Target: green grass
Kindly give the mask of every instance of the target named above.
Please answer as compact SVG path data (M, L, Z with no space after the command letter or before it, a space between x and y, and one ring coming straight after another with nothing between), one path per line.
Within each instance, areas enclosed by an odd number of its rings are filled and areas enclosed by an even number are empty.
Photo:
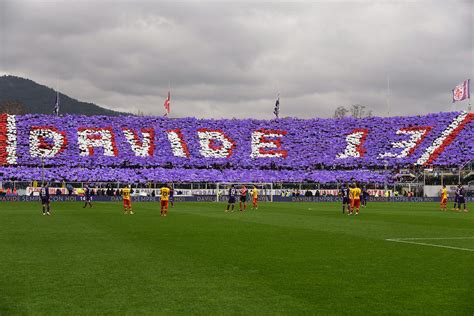
M135 215L122 215L120 203L95 203L93 209L82 209L81 203L54 203L52 217L41 216L39 203L0 203L0 315L21 314L253 314L379 314L474 315L474 252L386 241L390 238L441 237L474 237L474 213L440 212L436 203L373 203L357 217L342 215L339 203L262 203L258 211L223 213L224 204L208 203L178 203L166 218L159 217L159 205L155 203L134 203ZM430 240L434 244L470 249L474 249L474 239Z

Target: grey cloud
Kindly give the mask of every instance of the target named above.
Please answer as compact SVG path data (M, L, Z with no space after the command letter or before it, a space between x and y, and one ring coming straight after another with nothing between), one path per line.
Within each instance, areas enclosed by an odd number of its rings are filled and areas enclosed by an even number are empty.
M386 77L390 77L392 114L400 115L451 110L450 91L454 85L473 75L472 15L474 6L468 1L412 1L389 2L370 1L270 2L257 3L237 1L211 2L190 1L176 2L136 1L24 1L2 0L1 4L0 57L0 72L25 76L54 87L58 76L60 90L74 97L119 110L139 110L153 114L162 114L162 105L170 81L172 90L172 110L174 116L223 117L249 117L270 118L277 91L282 95L281 109L283 115L306 117L331 115L337 106L358 103L366 105L380 115L386 114Z

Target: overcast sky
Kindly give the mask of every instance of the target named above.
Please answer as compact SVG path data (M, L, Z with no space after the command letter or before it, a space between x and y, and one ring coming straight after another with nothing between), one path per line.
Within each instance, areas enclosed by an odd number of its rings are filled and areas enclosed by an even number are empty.
M172 117L192 116L209 118L232 117L271 118L277 93L281 93L281 116L316 117L330 117L338 106L364 104L377 115L387 115L387 77L390 83L390 115L419 114L467 108L467 101L451 104L451 88L468 78L474 79L473 21L474 1L423 1L247 1L48 1L0 0L0 73L26 77L80 100L92 102L111 109L133 112L140 110L148 114L162 115L164 101L170 83Z

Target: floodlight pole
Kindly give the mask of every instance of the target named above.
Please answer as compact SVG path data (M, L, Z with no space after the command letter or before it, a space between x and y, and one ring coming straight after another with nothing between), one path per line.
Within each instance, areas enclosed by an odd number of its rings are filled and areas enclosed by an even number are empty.
M461 184L461 169L462 171L461 167L462 169L461 165L458 170L458 184Z
M387 77L387 92L386 99L387 113L387 117L391 116L390 115L390 79L388 74Z

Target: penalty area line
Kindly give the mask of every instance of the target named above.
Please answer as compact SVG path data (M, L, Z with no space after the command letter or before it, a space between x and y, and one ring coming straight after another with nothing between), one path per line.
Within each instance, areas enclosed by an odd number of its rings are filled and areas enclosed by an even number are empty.
M402 240L441 240L460 239L474 239L474 237L426 237L422 238L397 238L385 239L389 241Z
M474 237L448 237L444 238L404 238L384 239L387 241L402 243L412 244L442 248L465 251L474 252L474 249L457 247L436 244L416 241L414 240L453 240L458 239L456 240L467 239L474 239Z

